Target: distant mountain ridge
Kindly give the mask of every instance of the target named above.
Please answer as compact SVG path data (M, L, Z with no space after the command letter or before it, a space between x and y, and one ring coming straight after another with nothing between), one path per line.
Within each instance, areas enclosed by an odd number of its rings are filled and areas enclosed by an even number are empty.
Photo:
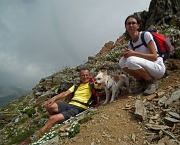
M26 95L31 93L31 90L24 89L19 87L11 86L5 86L1 85L0 88L0 108L11 102L12 102L12 101L17 99L23 95Z

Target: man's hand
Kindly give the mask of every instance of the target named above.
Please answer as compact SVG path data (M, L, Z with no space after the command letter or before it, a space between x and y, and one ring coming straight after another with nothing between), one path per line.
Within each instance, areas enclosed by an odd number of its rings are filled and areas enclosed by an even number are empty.
M47 101L45 107L48 108L56 101L53 99L51 99Z
M70 94L71 94L70 90L68 90L66 91L61 93L57 95L51 99L46 102L45 107L47 108L51 106L53 104L54 104L55 101L65 97L69 95Z

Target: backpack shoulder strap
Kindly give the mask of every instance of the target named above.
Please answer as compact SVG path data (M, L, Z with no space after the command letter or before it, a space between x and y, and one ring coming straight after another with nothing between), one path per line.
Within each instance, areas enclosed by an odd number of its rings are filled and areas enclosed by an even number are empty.
M160 55L158 56L162 56L162 52L158 43L154 35L152 34L155 33L156 33L154 29L147 32L150 32L153 37L155 44L157 47L157 53ZM144 32L142 32L141 39L144 45L147 47L147 43L145 42L144 35L146 31Z
M75 94L75 93L78 88L80 84L81 83L76 83L74 86L74 90L73 94Z
M141 36L142 44L140 44L134 47L132 42L132 38L130 41L130 44L134 51L135 51L136 48L138 48L143 45L147 47L147 45L144 39L144 35L145 31L144 30L141 34Z
M94 83L93 82L89 82L90 88L91 90L94 89Z
M95 107L100 105L100 104L98 100L98 95L97 90L94 86L94 82L91 82L89 83L92 94L88 102L90 102L88 103L92 102L91 106Z
M90 85L90 89L92 93L92 97L95 98L95 91L94 84L95 83L91 82L88 84Z
M146 47L147 47L147 43L145 41L144 36L145 32L144 30L141 34L141 38L142 44Z
M134 51L135 49L133 45L132 40L132 38L130 41L130 44L133 49Z

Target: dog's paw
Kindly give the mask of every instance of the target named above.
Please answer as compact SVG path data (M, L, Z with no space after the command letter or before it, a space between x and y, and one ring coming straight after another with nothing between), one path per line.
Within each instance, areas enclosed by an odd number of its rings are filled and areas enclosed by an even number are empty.
M128 93L132 93L132 90L130 89L128 89Z
M114 102L114 100L111 100L110 103Z
M129 94L133 92L131 90L127 92L129 93Z
M107 104L107 101L106 101L102 104L105 105Z

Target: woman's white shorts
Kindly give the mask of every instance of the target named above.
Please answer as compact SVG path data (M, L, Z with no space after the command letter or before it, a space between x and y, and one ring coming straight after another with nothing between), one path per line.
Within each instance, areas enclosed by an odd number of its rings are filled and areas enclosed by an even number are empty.
M128 58L126 58L122 57L119 62L119 64L121 68L125 68L127 67L128 69L135 70L143 68L153 77L157 79L161 78L165 73L166 69L165 64L164 66L163 59L161 57L157 57L159 58L155 61L150 61L146 59L138 57L132 56Z

